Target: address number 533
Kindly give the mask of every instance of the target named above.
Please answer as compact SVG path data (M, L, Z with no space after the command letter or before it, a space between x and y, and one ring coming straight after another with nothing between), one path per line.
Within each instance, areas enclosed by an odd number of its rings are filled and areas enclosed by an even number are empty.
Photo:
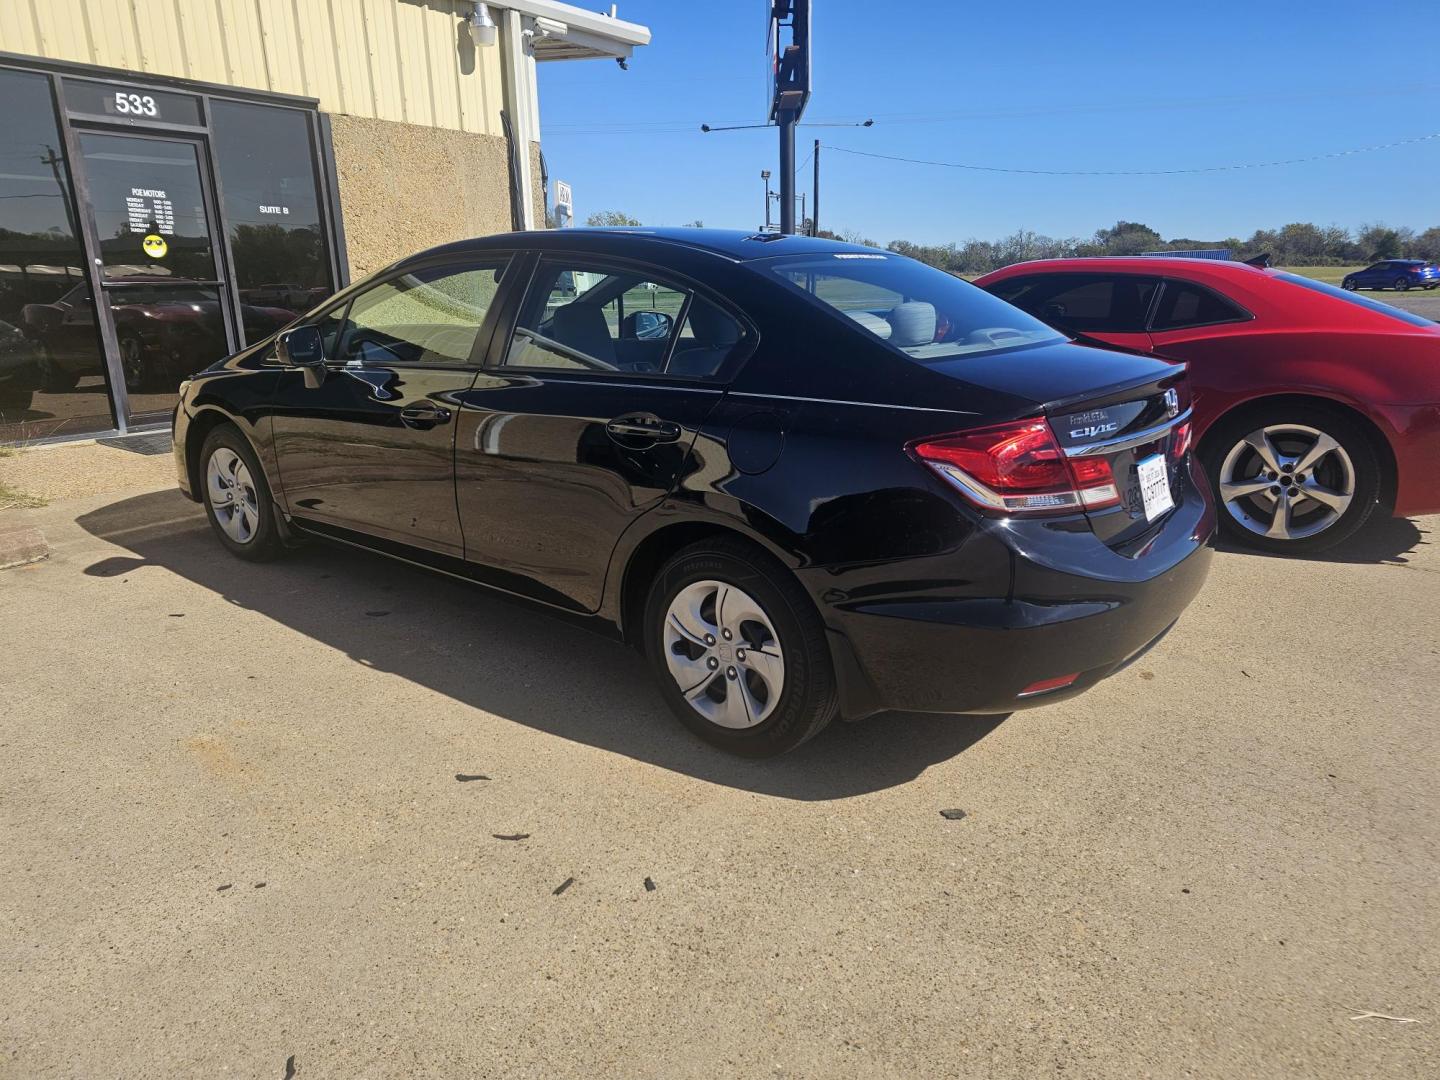
M117 113L129 115L139 115L154 117L158 115L158 106L153 96L122 92L115 92L114 98L115 108Z

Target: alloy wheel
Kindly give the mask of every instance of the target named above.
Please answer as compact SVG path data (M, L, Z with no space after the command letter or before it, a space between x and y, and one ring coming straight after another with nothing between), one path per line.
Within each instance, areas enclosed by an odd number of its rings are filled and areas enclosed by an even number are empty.
M1396 291L1408 291L1410 284L1409 278L1404 277L1396 279L1394 287Z
M207 497L217 522L228 537L239 544L247 544L254 536L259 524L259 510L258 499L252 477L243 459L231 449L221 446L212 453L206 468Z
M735 586L716 580L701 580L686 586L672 599L665 617L664 654L667 668L687 703L703 718L722 727L737 729L752 728L764 722L776 708L784 687L786 665L772 620L752 597Z
M1356 492L1356 471L1350 456L1338 441L1318 428L1297 424L1274 424L1254 430L1229 450L1219 469L1219 498L1235 522L1254 534L1280 541L1299 540L1314 536L1333 526L1348 511Z

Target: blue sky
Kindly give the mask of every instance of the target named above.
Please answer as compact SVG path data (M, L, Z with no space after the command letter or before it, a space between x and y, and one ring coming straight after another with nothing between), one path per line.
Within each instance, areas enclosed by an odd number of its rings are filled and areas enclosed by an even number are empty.
M1440 2L1374 5L1329 0L1261 0L1167 4L1032 1L982 4L939 0L896 3L814 0L816 81L806 120L877 120L873 128L801 127L796 160L804 160L816 136L826 145L893 155L1018 168L1085 170L1189 168L1317 155L1440 132ZM621 0L619 16L651 26L653 40L623 72L607 61L541 64L542 139L551 174L573 184L578 218L599 209L622 209L650 224L681 224L700 217L707 225L752 228L763 220L761 168L778 169L775 130L701 134L699 124L764 120L764 0ZM880 243L899 238L930 242L996 237L1023 227L1054 236L1085 236L1122 218L1148 223L1164 236L1215 239L1300 220L1355 227L1375 220L1422 229L1440 223L1439 139L1389 150L1284 167L1165 177L1042 177L968 172L822 152L822 226L856 229Z

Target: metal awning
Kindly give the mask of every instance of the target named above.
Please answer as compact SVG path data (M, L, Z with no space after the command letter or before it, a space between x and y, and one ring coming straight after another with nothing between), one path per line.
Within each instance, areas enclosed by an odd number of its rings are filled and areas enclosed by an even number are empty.
M529 39L531 53L537 62L605 58L629 59L635 48L649 44L651 35L648 27L554 0L498 0L489 5L491 9L510 9L527 17L527 28L533 31Z

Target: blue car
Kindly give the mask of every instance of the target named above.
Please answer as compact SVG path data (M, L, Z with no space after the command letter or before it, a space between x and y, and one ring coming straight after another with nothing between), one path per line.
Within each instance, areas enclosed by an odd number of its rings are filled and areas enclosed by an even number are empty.
M1381 261L1345 277L1341 286L1347 290L1370 289L1374 290L1391 289L1402 291L1417 287L1432 289L1440 285L1440 266L1417 259L1397 259Z

